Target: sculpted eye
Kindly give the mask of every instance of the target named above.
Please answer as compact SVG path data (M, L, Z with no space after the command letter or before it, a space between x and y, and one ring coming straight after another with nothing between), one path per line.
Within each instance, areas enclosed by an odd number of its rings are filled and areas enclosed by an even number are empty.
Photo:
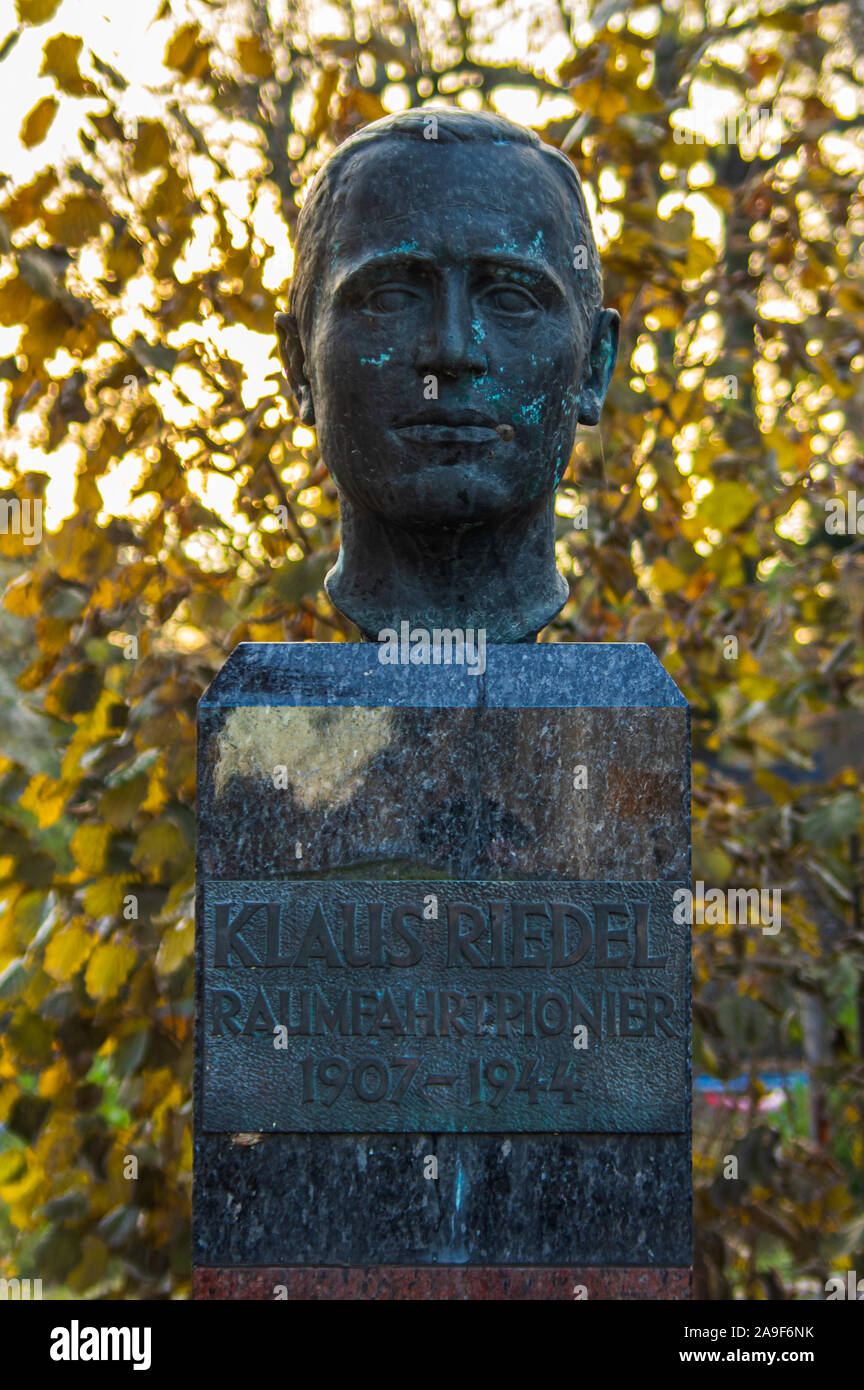
M375 314L387 314L398 313L408 309L417 297L412 291L404 287L395 285L391 286L382 286L370 292L364 299L364 308Z
M514 285L503 285L491 288L483 297L485 302L495 311L510 315L523 315L537 310L540 306L532 294L524 288Z

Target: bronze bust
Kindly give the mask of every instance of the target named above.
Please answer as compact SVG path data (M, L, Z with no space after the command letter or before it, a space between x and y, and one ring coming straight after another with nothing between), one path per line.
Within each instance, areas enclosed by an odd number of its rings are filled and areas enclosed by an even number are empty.
M407 621L427 629L482 629L491 643L533 640L565 603L569 590L554 561L554 497L572 450L578 424L597 425L617 353L618 314L602 307L602 278L581 185L570 160L531 132L495 115L419 108L377 121L346 140L318 172L299 218L289 312L276 317L281 358L303 423L316 428L323 458L339 489L342 548L325 586L334 604L371 640Z

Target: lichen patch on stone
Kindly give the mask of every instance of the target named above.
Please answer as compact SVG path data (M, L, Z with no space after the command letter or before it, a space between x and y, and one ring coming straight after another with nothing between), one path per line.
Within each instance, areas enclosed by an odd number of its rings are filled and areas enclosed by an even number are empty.
M231 709L218 736L214 787L218 799L233 777L266 778L275 787L288 785L304 810L344 804L357 789L372 758L391 741L392 710L388 708L344 707L242 706Z

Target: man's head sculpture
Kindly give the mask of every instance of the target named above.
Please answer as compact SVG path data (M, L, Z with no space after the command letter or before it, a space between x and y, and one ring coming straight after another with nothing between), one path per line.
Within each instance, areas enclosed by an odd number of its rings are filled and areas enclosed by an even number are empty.
M419 108L374 122L340 145L317 175L299 218L289 313L276 315L280 353L302 422L316 428L323 460L338 486L341 515L341 553L325 584L333 603L371 640L404 621L426 628L484 628L488 642L530 641L567 601L568 587L555 565L554 496L571 454L578 424L597 424L617 354L618 314L603 307L600 265L581 186L570 160L526 129L493 115Z

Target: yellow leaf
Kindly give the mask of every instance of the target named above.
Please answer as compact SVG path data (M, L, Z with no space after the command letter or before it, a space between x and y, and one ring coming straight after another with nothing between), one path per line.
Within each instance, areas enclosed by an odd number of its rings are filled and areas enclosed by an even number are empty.
M131 971L135 962L135 950L130 944L122 942L108 942L98 946L91 957L86 972L85 983L88 994L95 1000L105 1000L117 994Z
M20 799L20 805L35 815L40 828L45 828L55 823L63 813L67 797L67 789L63 782L56 782L43 774L35 774Z
M21 128L20 135L21 142L27 149L31 149L44 140L58 110L58 102L54 95L43 97L32 109L25 118Z
M110 248L104 254L105 265L110 274L120 280L125 280L135 274L142 266L144 255L143 245L126 230L123 230Z
M18 1181L26 1171L26 1155L21 1149L11 1149L0 1155L0 1185Z
M166 66L181 72L188 77L202 76L208 65L209 46L199 42L200 28L196 23L190 23L181 27L169 42L166 48L164 60Z
M185 183L173 166L169 165L164 176L157 182L146 204L146 210L150 216L170 222L181 216L187 204L187 191Z
M650 314L657 320L660 329L676 328L680 324L682 317L682 311L679 306L670 301L650 306ZM679 400L686 405L689 399L682 393L676 393L673 402L673 413L678 417L679 411L675 408Z
M17 11L19 19L24 23L41 24L52 18L59 7L60 0L17 0Z
M66 1059L62 1058L43 1071L40 1077L37 1089L39 1096L45 1099L55 1099L72 1080Z
M45 1174L57 1174L77 1155L81 1138L74 1115L56 1109L51 1112L39 1135L35 1148Z
M4 220L12 227L17 229L28 224L40 215L46 199L58 186L57 174L52 170L41 173L30 183L21 188L13 198L5 204L3 211Z
M102 878L88 885L84 893L83 903L86 912L90 917L118 916L123 908L125 891L128 881L128 876L116 875Z
M699 859L699 875L713 884L719 884L727 881L732 872L733 864L728 855L721 848L713 848L702 852Z
M195 24L187 24L182 26L170 40L166 48L164 61L166 66L181 70L184 64L189 58L193 51L200 32L199 26Z
M382 117L387 114L377 93L358 87L351 89L349 100L351 110L359 115L364 123L369 123Z
M703 524L696 515L689 517L680 517L678 523L679 530L682 536L689 541L694 542L702 538Z
M660 557L651 567L647 579L649 585L658 589L660 593L668 593L681 590L687 584L687 575L664 557Z
M630 642L659 642L664 633L664 615L660 610L640 607L633 615L626 629L626 639Z
M746 699L751 701L766 700L774 696L780 688L778 682L770 678L761 676L753 676L740 679L738 683L739 688Z
M62 776L70 781L77 781L82 759L86 752L107 735L112 726L111 712L117 701L116 697L112 692L105 690L94 709L89 713L74 720L78 726L66 749L61 767Z
M183 1102L183 1090L179 1083L174 1081L164 1098L153 1110L151 1123L156 1137L161 1139L166 1132L167 1124L171 1117L171 1113L177 1109Z
M41 1181L41 1169L35 1164L27 1170L18 1181L0 1186L0 1199L9 1205L9 1219L19 1229L26 1229L30 1222L34 1203L30 1202L31 1212L26 1211L28 1204L25 1199L29 1197Z
M168 136L160 121L141 119L138 124L138 133L133 155L133 166L136 171L143 173L167 162L171 147Z
M66 246L79 246L99 233L103 222L109 219L109 211L99 197L92 193L87 192L69 196L57 210L44 216L45 229L55 241Z
M778 805L786 805L795 799L796 792L794 788L782 778L772 773L768 769L760 768L755 771L754 778L755 783L769 794Z
M91 954L94 944L94 938L83 926L71 924L54 935L46 948L45 957L45 970L54 979L65 982L71 980Z
M109 1258L109 1251L104 1242L89 1233L83 1237L81 1245L82 1254L79 1262L66 1278L70 1288L82 1294L100 1280L105 1273Z
M696 517L701 526L719 530L724 533L734 530L750 513L758 502L758 494L746 483L729 480L717 483L711 492L699 502Z
M596 106L597 114L602 121L611 124L618 115L628 110L628 98L623 92L615 90L612 86L603 85L599 94Z
M19 1095L19 1089L16 1083L12 1081L9 1081L0 1088L0 1123L5 1123L13 1106Z
M76 863L80 869L90 875L98 874L102 870L111 836L110 827L94 824L81 825L72 837L71 850Z
M141 805L141 811L153 815L159 815L169 799L169 794L166 789L164 775L158 766L152 770L147 794Z
M142 1113L152 1113L158 1104L162 1103L172 1095L176 1084L173 1072L170 1068L166 1067L144 1073L144 1087L139 1102Z
M125 829L130 825L138 811L147 793L147 776L142 773L115 787L107 789L102 795L99 802L99 814L113 829Z
M161 822L149 825L140 834L136 848L132 856L132 861L136 866L146 869L157 869L165 863L176 859L182 855L186 849L186 843L180 830L170 822Z
M720 547L711 555L710 567L720 585L727 587L733 587L745 584L745 573L738 549L734 544Z
M43 616L36 621L36 634L40 649L47 654L55 654L61 652L65 646L68 638L71 624L67 619L56 617L47 617Z
M33 308L35 296L29 285L18 275L6 280L0 288L0 326L7 327L18 326L27 320Z
M260 78L267 78L273 75L273 68L270 56L261 43L259 37L254 35L237 38L236 51L239 63L246 73L252 76Z
M697 279L707 270L712 268L716 264L717 258L717 252L712 243L702 238L694 237L689 241L687 256L684 268L684 278L691 279Z
M163 974L171 974L193 950L194 938L194 921L190 918L180 922L163 937L156 956L157 969Z
M339 67L326 68L320 73L312 116L307 134L307 138L310 145L316 141L326 128L331 99L338 89L339 79Z
M82 95L86 91L85 84L78 67L78 59L83 43L81 37L64 34L59 34L46 41L43 50L43 61L39 76L52 76L60 89L74 95Z

